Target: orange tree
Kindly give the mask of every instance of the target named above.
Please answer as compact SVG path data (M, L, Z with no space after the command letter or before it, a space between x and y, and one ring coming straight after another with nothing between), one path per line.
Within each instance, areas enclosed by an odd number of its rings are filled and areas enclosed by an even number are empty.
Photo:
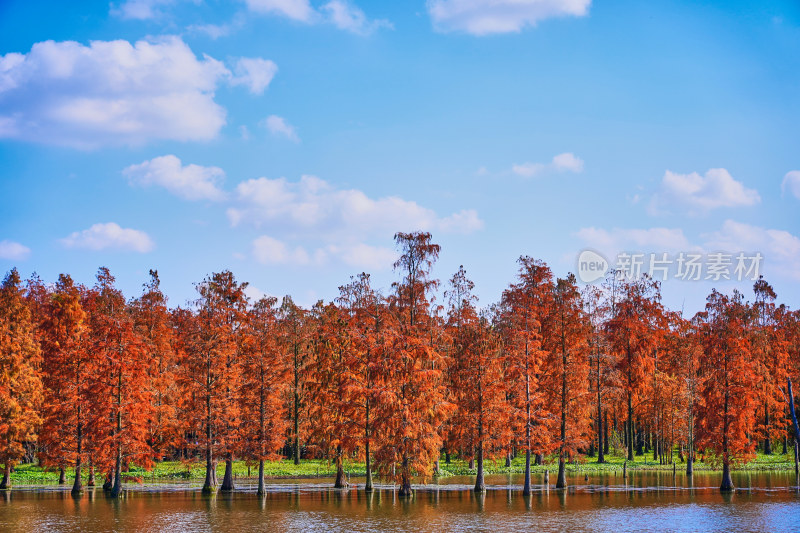
M258 482L258 494L264 494L264 461L279 458L277 451L281 448L288 425L283 397L288 385L289 367L278 346L276 336L277 331L276 298L262 297L248 312L248 316L241 354L240 410L242 419L248 421L242 427L242 450L246 458L259 463Z
M61 274L44 307L45 315L40 322L40 342L42 347L44 396L43 409L43 424L40 439L40 459L44 465L60 467L63 476L64 468L73 463L75 467L74 494L82 491L81 470L83 459L87 456L86 443L87 426L92 414L92 405L90 391L90 377L94 374L95 358L89 348L87 318L83 300L85 289L81 286L76 286L70 276Z
M504 451L510 440L511 434L508 424L508 408L499 339L489 320L479 317L473 303L474 299L471 292L475 284L468 279L462 266L450 281L450 289L446 293L450 302L447 327L452 344L450 351L452 374L453 400L457 408L450 422L455 431L457 445L462 449L473 450L477 461L477 472L474 490L479 493L485 491L484 472L484 457L492 458Z
M376 464L384 475L394 474L394 478L400 482L399 496L405 497L411 496L411 476L415 473L424 477L430 474L433 461L441 449L442 441L439 431L453 406L447 401L442 369L444 360L431 341L433 321L429 313L431 292L439 283L429 277L431 268L439 254L439 246L431 242L430 232L397 233L394 238L402 254L394 266L402 275L401 281L393 284L395 291L390 300L391 311L395 316L397 327L392 336L390 350L382 369L383 376L389 386L380 398L381 424L375 430L385 438L376 451Z
M525 256L519 259L520 268L517 282L504 291L499 308L498 327L502 338L509 400L511 408L511 427L517 434L522 433L522 441L525 451L525 468L523 494L528 495L531 490L530 466L532 453L543 454L552 450L550 435L556 421L544 409L544 396L540 384L543 360L546 354L542 346L542 322L553 306L553 278L549 267L542 261Z
M25 454L24 444L36 441L36 432L41 421L39 410L42 392L42 385L40 372L41 360L40 348L35 335L35 326L21 286L21 282L18 271L14 269L7 274L0 287L0 461L4 466L0 490L10 488L10 470Z
M752 356L752 334L751 329L754 318L753 308L744 303L742 294L737 291L730 297L713 290L708 298L705 310L699 315L701 343L703 348L701 360L701 371L703 379L700 389L700 402L697 415L697 443L699 448L709 451L722 461L723 469L722 492L735 490L730 475L730 466L754 457L755 441L749 437L755 428L755 414L758 404L757 392L754 386L757 382L757 365Z

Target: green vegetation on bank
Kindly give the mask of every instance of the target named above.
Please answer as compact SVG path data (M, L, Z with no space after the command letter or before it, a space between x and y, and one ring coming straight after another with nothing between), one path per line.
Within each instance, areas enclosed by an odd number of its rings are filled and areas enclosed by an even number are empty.
M177 461L158 462L150 472L135 466L123 474L126 482L172 481L201 481L205 474L205 466L202 462L188 463ZM301 465L296 465L290 460L265 462L265 477L275 479L293 479L334 477L336 473L335 465L325 460L311 459L301 461ZM581 461L567 464L567 472L573 474L584 473L588 474L621 473L625 461L623 456L608 454L606 463L598 465L593 457L581 457ZM59 475L58 469L46 469L34 464L22 464L17 466L11 476L13 484L57 483ZM737 470L756 471L787 471L795 469L792 455L773 454L768 456L759 453L756 459L745 465L741 465ZM524 474L524 455L512 459L511 466L506 467L504 460L486 461L484 467L487 474ZM443 455L440 461L440 477L477 474L475 468L469 469L469 461L454 458L446 465ZM652 456L637 456L634 461L626 463L628 471L654 471L671 472L674 466L670 464L660 464L652 460ZM234 478L257 477L258 464L249 465L244 461L234 461ZM545 458L544 464L531 466L532 473L541 474L548 470L555 476L558 466L556 457ZM345 462L345 475L360 477L365 476L365 465L358 462ZM721 471L720 467L708 461L702 462L699 457L694 466L695 472ZM224 472L224 462L217 466L217 476L221 479ZM677 462L677 454L675 467L678 472L685 471L685 463ZM103 473L96 472L96 481L98 486L103 484ZM72 471L67 471L69 485L73 475ZM84 469L83 478L88 480L88 472Z

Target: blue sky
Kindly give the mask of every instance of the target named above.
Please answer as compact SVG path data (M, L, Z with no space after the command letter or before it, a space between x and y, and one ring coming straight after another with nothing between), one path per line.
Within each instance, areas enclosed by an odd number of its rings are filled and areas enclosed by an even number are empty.
M545 259L559 277L575 270L578 253L591 247L613 263L619 252L667 254L672 261L682 253L763 254L762 272L792 309L800 305L800 5L795 2L640 2L589 0L423 0L384 2L361 0L143 0L67 2L0 1L0 271L17 266L25 277L35 271L50 282L62 271L90 285L99 266L108 266L127 296L137 296L150 268L156 268L173 306L195 297L193 285L211 272L228 269L252 285L252 294L291 295L304 305L336 296L337 287L362 270L372 273L375 285L390 290L395 231L429 230L443 249L434 274L444 281L463 263L484 305L495 301L514 276L520 254ZM752 281L677 280L672 270L663 285L664 300L670 307L698 311L711 287L749 292Z

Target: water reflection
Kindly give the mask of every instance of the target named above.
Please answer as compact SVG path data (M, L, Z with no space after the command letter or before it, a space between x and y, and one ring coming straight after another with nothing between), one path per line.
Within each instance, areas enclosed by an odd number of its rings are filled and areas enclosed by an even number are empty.
M448 478L428 487L417 486L413 499L398 499L396 487L381 484L371 495L359 490L334 490L326 480L284 482L269 486L269 493L259 497L243 483L243 489L231 494L201 495L198 486L186 491L187 485L165 485L130 486L123 499L105 498L100 491L88 490L81 498L73 499L68 490L55 487L20 487L0 494L0 531L218 531L241 530L456 531L476 529L497 531L537 530L620 531L660 529L702 531L733 529L752 531L797 530L800 501L795 473L739 473L733 478L738 490L731 494L718 493L719 474L697 473L693 476L636 471L626 480L614 475L592 476L586 481L583 474L572 476L568 490L549 489L547 485L534 485L532 496L522 497L520 476L487 476L487 492L474 494L471 478Z

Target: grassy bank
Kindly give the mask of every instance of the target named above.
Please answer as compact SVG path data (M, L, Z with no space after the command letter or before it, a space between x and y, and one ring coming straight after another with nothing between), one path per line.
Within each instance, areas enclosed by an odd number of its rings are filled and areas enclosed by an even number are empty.
M167 461L158 463L150 472L136 466L124 474L127 482L183 480L202 481L205 476L205 466L203 462L189 463ZM330 477L335 476L335 466L324 460L303 460L300 465L295 465L290 459L265 463L265 474L268 479L292 479ZM579 473L596 474L622 472L624 458L620 455L609 455L605 464L596 464L595 458L585 457L579 462L567 464L567 472L573 474ZM57 470L49 470L33 464L17 465L12 477L12 482L18 484L56 483L59 475ZM759 454L755 460L736 469L751 471L787 471L795 469L791 455L776 454L769 456ZM485 461L486 474L520 474L524 472L524 455L513 459L510 467L505 467L505 460ZM447 465L442 457L440 464L440 476L475 475L475 469L470 469L468 461L454 458ZM652 457L637 456L634 461L627 463L628 471L672 471L673 465L662 465L652 461ZM238 478L255 477L258 471L258 465L249 465L244 461L234 461L234 476ZM558 467L556 457L547 457L544 465L532 466L532 473L543 473L546 469L555 474ZM357 477L366 475L364 463L351 462L345 464L345 470L351 476ZM698 460L695 464L695 472L720 471L720 467ZM224 473L224 462L219 462L216 473L221 478ZM680 472L685 471L685 463L676 462L676 469ZM102 473L97 473L96 483L102 484ZM68 484L72 482L72 471L67 471ZM84 478L88 478L88 470L84 468Z

